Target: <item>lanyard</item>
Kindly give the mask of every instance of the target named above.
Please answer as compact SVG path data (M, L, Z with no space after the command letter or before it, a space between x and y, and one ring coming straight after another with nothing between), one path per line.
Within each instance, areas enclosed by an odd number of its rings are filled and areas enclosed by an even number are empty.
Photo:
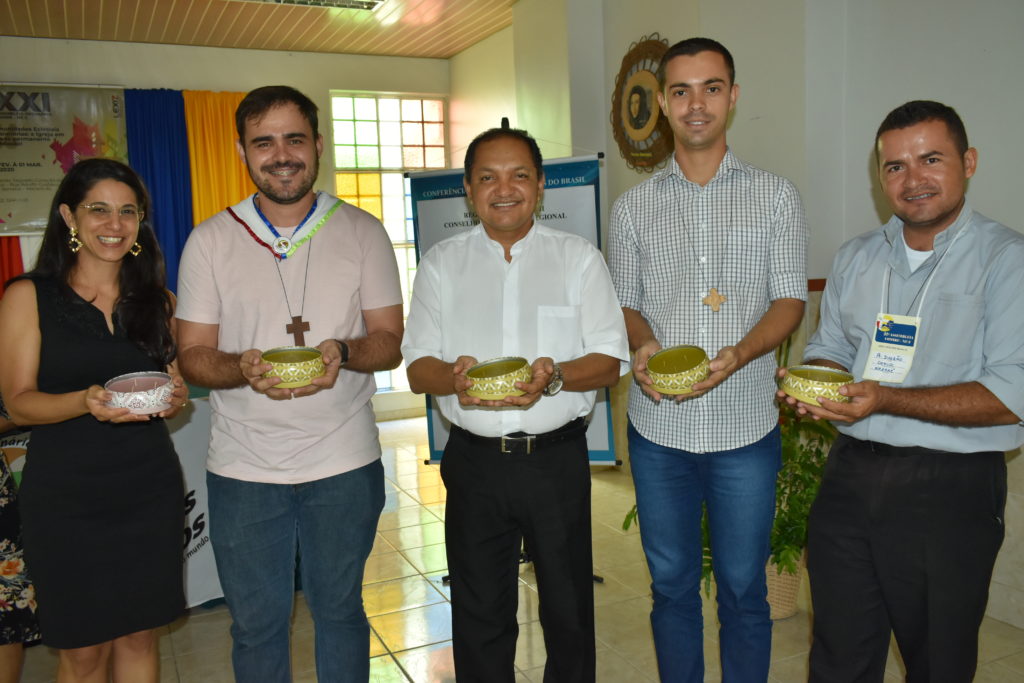
M256 199L258 195L253 195L253 205L259 217L271 232L275 239L271 246L275 253L282 256L287 253L303 228L315 211L318 203L319 195L315 197L309 211L293 232L291 239L282 236L262 212Z
M920 300L915 317L919 317L924 304L925 299L932 280L942 265L948 253L952 250L954 245L967 230L967 225L955 235L947 248L939 258L937 263L927 277L925 282L915 299L920 295ZM881 297L879 315L886 314L886 304L888 300L892 270L891 265L887 263L885 276L883 279L883 285ZM913 307L913 300L909 306Z

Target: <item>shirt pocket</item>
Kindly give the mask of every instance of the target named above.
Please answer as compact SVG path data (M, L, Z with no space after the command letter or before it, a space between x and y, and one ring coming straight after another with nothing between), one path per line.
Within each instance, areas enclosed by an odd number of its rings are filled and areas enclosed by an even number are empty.
M983 295L942 293L936 296L934 307L925 306L930 309L930 320L922 320L923 334L929 352L924 360L961 373L950 377L951 383L961 382L980 375L983 361L982 344L984 321Z
M582 338L580 305L542 305L537 308L538 321L537 326L537 341L538 357L548 356L557 361L571 360L582 356Z

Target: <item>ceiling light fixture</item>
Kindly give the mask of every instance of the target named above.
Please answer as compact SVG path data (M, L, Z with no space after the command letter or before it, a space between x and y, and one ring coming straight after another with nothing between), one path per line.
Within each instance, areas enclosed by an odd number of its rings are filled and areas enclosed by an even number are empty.
M373 11L385 1L383 0L230 0L237 2L263 3L268 4L291 5L340 9L349 9Z

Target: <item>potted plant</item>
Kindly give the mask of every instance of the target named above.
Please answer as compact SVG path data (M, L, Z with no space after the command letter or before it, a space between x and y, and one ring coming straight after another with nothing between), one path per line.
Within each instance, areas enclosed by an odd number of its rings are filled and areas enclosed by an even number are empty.
M782 449L782 465L776 481L776 512L770 539L770 556L767 574L773 619L785 618L796 612L795 602L800 580L807 537L807 525L810 507L817 495L827 454L837 433L832 423L798 415L790 406L783 404L780 409L779 423ZM706 510L702 522L703 548L702 578L706 594L710 595L713 560ZM787 339L776 352L780 367L788 365L791 339ZM639 522L635 504L623 520L623 529L627 530L635 520Z

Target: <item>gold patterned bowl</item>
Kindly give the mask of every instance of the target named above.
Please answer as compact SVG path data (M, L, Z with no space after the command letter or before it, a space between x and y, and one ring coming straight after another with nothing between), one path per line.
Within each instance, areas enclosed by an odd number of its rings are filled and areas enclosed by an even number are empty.
M111 407L129 409L132 414L148 415L160 412L169 408L173 387L170 375L162 372L151 371L124 374L105 382L104 388L111 393L112 397L108 403Z
M817 398L821 397L838 402L848 402L849 398L839 393L840 387L853 382L854 378L850 373L821 366L807 365L789 367L780 387L783 392L799 401L812 405L817 405Z
M262 360L273 365L272 369L263 375L266 377L279 377L282 381L273 388L296 388L309 385L313 379L326 373L321 353L318 349L307 347L287 346L267 350L262 355Z
M509 396L519 396L526 393L515 387L515 382L529 382L532 378L532 369L527 359L520 357L502 357L477 364L467 371L467 375L474 384L466 391L467 395L486 400L501 400Z
M709 376L709 359L705 351L698 346L681 345L662 349L648 358L647 371L653 382L652 388L659 393L667 395L680 395L692 392L692 385L704 380Z

